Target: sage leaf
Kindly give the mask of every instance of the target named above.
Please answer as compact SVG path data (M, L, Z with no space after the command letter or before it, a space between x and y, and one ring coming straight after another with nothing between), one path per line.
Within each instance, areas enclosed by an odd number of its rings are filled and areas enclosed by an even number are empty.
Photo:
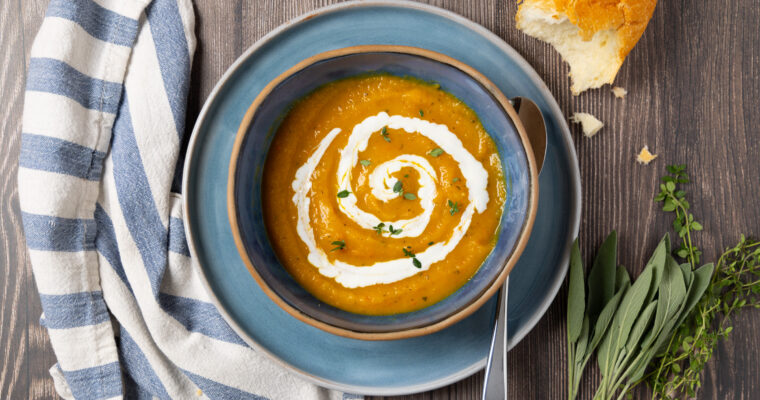
M618 353L612 347L612 329L610 329L604 337L597 352L597 364L601 374L603 382L609 380L611 359ZM601 385L600 386L598 393L602 390ZM595 395L594 399L598 398Z
M569 400L574 400L577 395L577 389L587 361L585 358L585 354L588 342L589 334L589 321L587 316L584 317L577 344L568 341L567 353L568 355L568 396Z
M626 372L627 377L626 382L629 384L637 382L643 377L646 370L651 361L655 355L655 349L649 349L643 350L642 348L641 355L637 359Z
M684 263L679 265L680 268L683 276L685 285L687 288L687 292L692 282L693 276L691 265L688 263Z
M615 294L615 286L617 242L617 236L616 231L612 231L600 247L589 274L588 281L588 295L587 312L590 317L590 321L594 322L603 308Z
M701 267L693 272L693 277L692 284L687 294L683 311L681 313L675 326L679 328L693 308L699 301L707 288L712 278L714 270L714 265L710 263Z
M687 290L681 270L678 263L672 256L668 255L666 262L666 272L663 276L664 281L666 275L671 279L668 279L669 285L666 286L667 291L660 291L660 298L662 302L663 297L669 298L673 305L669 313L665 315L665 319L669 319L675 315L685 299Z
M631 333L625 346L628 353L631 353L639 343L639 342L651 321L658 301L656 300L650 303L638 317L631 331Z
M674 330L677 326L678 321L677 318L671 318L664 326L651 347L651 350L653 350L655 355L660 353L664 350L668 343ZM683 310L683 307L680 307L677 311ZM683 302L682 305L686 305Z
M672 251L671 242L670 238L669 233L666 233L663 238L662 241L664 242L665 246L665 250L667 254L670 254Z
M582 323L582 327L579 336L576 347L576 358L575 362L580 365L578 357L583 358L586 352L588 346L589 338L589 320L587 316L585 316Z
M588 357L595 350L605 335L608 329L618 307L621 298L628 289L627 286L618 291L618 293L605 305L596 322L591 342L587 349L586 354ZM601 357L598 353L597 358Z
M688 301L689 294L692 290L694 281L694 273L691 268L691 264L687 263L679 264L680 269L682 273L686 291L681 303L678 313L673 317L676 319L680 318L683 314L683 310L684 310ZM677 328L681 323L677 322L674 328Z
M665 267L666 257L670 252L670 239L667 233L661 240L649 260L644 269L653 268L652 285L645 301L647 304L651 302L658 290L663 275L663 271Z
M616 313L616 317L613 323L613 327L617 332L613 331L618 337L613 339L618 340L615 344L619 347L626 343L629 335L637 317L640 313L649 290L652 278L652 269L645 269L633 284L623 299Z
M597 360L599 365L600 370L605 379L612 379L613 369L617 369L617 364L621 357L621 353L624 349L637 316L639 315L650 288L652 277L652 269L647 267L636 280L623 298L616 312L611 326L600 347Z
M616 281L615 292L619 291L623 286L630 286L630 277L627 270L624 266L618 266L616 274Z
M585 303L585 287L583 266L577 239L571 247L570 261L567 317L568 340L573 343L577 341L581 332L584 321Z
M683 276L679 266L673 257L669 255L666 258L665 267L661 281L659 286L658 295L659 300L652 329L645 339L643 347L645 347L656 341L668 322L675 316L682 304L686 296L686 288L683 280Z

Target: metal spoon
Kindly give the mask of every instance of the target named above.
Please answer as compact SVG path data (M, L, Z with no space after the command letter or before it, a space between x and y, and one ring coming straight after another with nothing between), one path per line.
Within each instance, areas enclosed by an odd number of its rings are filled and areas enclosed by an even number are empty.
M490 351L486 368L482 400L507 400L507 305L509 278L508 276L502 288L498 293L497 314L494 325ZM546 132L545 123L540 110L534 102L529 99L521 97L517 97L512 100L512 104L516 111L525 129L534 154L537 168L540 173L544 161L546 148Z

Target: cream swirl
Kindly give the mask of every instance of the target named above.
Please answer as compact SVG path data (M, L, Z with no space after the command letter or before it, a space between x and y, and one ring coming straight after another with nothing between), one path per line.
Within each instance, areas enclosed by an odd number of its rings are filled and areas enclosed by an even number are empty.
M373 228L382 222L403 229L397 237L417 237L423 233L429 222L435 206L438 178L434 169L425 158L415 155L402 155L376 166L368 178L372 195L383 201L388 201L398 196L392 189L396 182L392 174L405 167L414 168L419 174L419 189L417 193L423 213L408 220L381 221L378 217L359 208L351 186L352 170L359 161L359 153L365 150L371 135L386 127L412 133L416 132L433 141L456 161L466 181L469 202L451 236L447 241L429 246L425 251L415 255L422 265L419 269L411 263L409 258L400 258L364 266L353 265L337 260L331 262L324 251L317 246L309 215L312 175L324 154L341 130L336 127L322 139L317 149L297 171L291 186L295 192L292 200L298 211L297 233L309 249L308 260L322 275L332 278L345 287L352 288L391 283L410 277L429 268L433 263L443 260L457 245L465 235L475 212L482 213L487 207L489 196L487 190L488 174L483 165L466 150L457 136L450 131L446 125L436 124L425 120L380 112L376 116L371 116L354 126L346 146L341 150L337 173L338 192L345 190L351 193L346 197L338 199L339 209L360 226L373 232Z

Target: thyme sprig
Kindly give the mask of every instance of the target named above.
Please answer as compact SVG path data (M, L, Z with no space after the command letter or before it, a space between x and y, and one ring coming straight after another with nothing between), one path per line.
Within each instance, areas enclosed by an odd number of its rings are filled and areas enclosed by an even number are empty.
M409 250L406 248L402 248L404 255L404 256L412 258L413 266L419 269L423 267L422 266L421 262L417 259L416 255L413 251Z
M687 193L677 185L685 184L690 182L688 174L685 171L685 164L678 165L670 165L666 167L670 174L666 175L661 178L660 191L655 197L655 201L663 203L663 211L675 213L675 218L673 222L673 228L676 233L682 240L679 247L675 252L680 258L687 259L691 265L692 269L696 269L700 261L701 253L693 243L692 238L692 231L700 231L704 228L700 223L694 220L694 216L689 212L690 204L685 197Z
M651 372L644 378L652 388L653 398L674 399L686 397L693 398L701 386L701 373L717 347L719 340L726 339L733 329L731 322L733 316L746 307L760 308L760 241L748 239L742 234L740 240L734 247L726 249L716 264L716 271L704 296L700 301L694 311L673 334L665 350L651 366Z
M447 203L450 209L449 211L452 216L459 212L459 203L457 202L453 202L453 201L449 199Z
M391 142L391 139L389 138L389 134L387 130L387 126L384 126L381 130L381 135L386 142Z
M337 247L332 248L330 251L342 250L344 249L346 245L344 241L340 240L336 241L331 242L332 245Z

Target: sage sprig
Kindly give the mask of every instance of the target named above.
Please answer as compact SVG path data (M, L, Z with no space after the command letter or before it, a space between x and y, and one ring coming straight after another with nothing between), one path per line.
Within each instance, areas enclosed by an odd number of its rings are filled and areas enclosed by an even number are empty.
M632 284L624 268L616 266L617 239L614 231L600 248L588 279L588 302L583 310L583 269L576 241L571 253L570 284L568 295L568 356L569 398L574 400L585 365L598 346L597 361L602 378L594 398L599 400L622 399L627 391L642 378L647 367L655 356L661 352L674 330L691 310L706 289L705 278L712 276L713 266L709 264L693 272L688 264L679 265L670 254L670 237L666 234L661 240L641 274ZM598 315L594 312L600 304L604 304ZM593 334L588 329L594 324Z
M588 301L586 297L586 286L584 276L584 269L577 241L572 245L570 265L570 285L568 299L568 395L570 400L575 398L584 369L606 332L623 293L630 285L630 280L625 269L616 267L617 233L613 231L602 244L589 274L588 289Z
M709 278L714 270L712 264L708 264L693 272L688 264L679 265L670 254L669 239L667 235L661 242L651 261L636 281L622 302L609 333L599 351L598 358L601 372L603 377L595 398L600 399L613 399L618 392L618 399L622 399L625 393L640 380L653 358L662 351L673 331L689 313L706 289L705 277ZM658 270L662 272L659 284L654 286L653 276ZM647 304L647 291L656 289L655 297ZM646 335L642 335L644 331L649 331Z

